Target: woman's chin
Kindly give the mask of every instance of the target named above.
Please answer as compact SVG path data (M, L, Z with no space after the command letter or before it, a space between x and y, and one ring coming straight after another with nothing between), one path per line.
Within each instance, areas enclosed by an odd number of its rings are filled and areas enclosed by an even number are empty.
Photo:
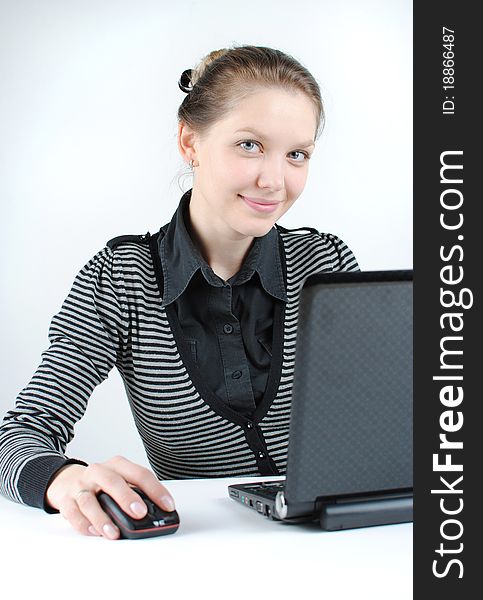
M247 223L243 227L241 223L237 223L235 229L240 233L248 237L262 237L266 235L273 228L274 222L270 221L270 222L252 224L254 223Z

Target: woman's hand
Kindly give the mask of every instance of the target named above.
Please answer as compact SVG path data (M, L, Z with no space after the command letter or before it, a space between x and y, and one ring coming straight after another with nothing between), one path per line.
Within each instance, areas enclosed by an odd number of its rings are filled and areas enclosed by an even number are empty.
M117 456L101 463L95 463L88 466L70 464L60 470L47 488L46 499L49 505L60 512L78 532L84 535L102 535L110 539L120 538L119 530L101 507L95 495L102 490L112 497L119 505L123 511L135 518L143 518L147 512L147 507L138 494L133 491L129 484L133 484L143 490L152 501L165 510L172 511L175 507L173 499L165 487L161 484L152 471L121 456Z

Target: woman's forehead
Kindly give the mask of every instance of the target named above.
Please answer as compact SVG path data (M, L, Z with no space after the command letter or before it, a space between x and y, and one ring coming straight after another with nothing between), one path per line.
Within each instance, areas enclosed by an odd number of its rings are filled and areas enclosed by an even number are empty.
M316 122L316 111L313 103L305 94L273 90L268 90L254 93L242 99L235 107L217 122L220 129L230 130L234 133L241 132L253 133L261 136L270 137L276 128L291 129L295 128L299 132L300 142L306 143L313 138Z

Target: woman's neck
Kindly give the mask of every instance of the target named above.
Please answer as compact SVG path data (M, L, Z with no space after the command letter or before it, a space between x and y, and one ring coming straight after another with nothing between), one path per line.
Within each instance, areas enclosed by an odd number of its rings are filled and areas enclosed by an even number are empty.
M226 281L228 279L239 271L254 241L254 237L243 236L228 227L226 223L216 216L211 215L205 207L201 198L192 194L188 210L189 222L187 226L193 241L206 261L216 274Z

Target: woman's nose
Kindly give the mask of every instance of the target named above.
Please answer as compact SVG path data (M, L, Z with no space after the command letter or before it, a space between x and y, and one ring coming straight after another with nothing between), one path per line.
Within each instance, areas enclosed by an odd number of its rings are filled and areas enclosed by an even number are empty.
M284 188L284 164L277 158L272 159L265 159L262 164L261 170L258 177L258 184L260 188L269 189L274 191L278 191Z

